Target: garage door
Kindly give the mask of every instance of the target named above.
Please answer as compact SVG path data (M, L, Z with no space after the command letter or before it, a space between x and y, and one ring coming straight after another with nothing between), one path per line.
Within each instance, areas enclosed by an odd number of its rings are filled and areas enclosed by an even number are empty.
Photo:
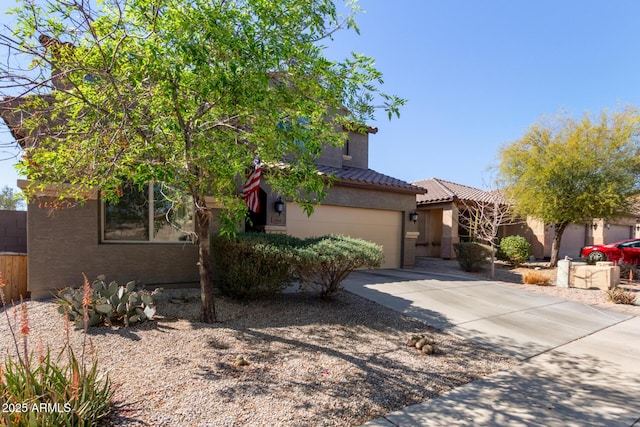
M628 226L615 225L611 225L609 229L606 232L606 243L611 243L632 238L632 227Z
M564 259L565 255L571 258L578 258L580 253L580 249L585 246L586 229L584 224L570 224L565 230L562 236L559 253L559 259Z
M332 234L341 234L356 238L360 238L380 244L383 248L385 258L382 267L387 268L399 268L401 261L401 237L402 213L397 211L378 210L322 205L316 207L311 217L306 215L298 204L287 203L287 234L302 238Z

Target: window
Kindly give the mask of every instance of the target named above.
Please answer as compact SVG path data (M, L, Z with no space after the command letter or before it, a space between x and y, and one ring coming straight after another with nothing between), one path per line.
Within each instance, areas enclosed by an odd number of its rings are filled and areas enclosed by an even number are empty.
M293 130L291 118L288 118L283 120L278 123L278 127L282 130L289 132ZM310 121L308 118L298 117L297 122L298 128L305 132L308 128ZM300 148L304 148L306 142L303 140L294 139L294 144Z
M141 189L133 185L126 185L118 204L103 203L102 240L106 242L186 242L190 241L194 229L193 218L193 207L190 198L180 197L167 186L157 182L145 186Z

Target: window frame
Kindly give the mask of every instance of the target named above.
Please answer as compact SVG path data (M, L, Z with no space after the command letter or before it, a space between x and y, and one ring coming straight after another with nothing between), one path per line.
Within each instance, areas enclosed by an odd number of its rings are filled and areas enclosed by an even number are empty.
M148 202L147 213L147 218L149 225L146 240L106 239L105 237L107 229L106 225L107 219L106 204L108 203L101 197L99 198L100 210L100 217L99 221L100 233L99 231L100 244L106 244L110 245L117 244L125 244L129 245L133 244L172 245L191 245L196 244L188 232L184 233L188 238L184 240L162 240L153 236L154 210L155 199L154 196L154 187L159 182L152 181L147 184L147 198ZM193 213L191 213L192 221L196 221ZM195 233L195 229L189 232Z

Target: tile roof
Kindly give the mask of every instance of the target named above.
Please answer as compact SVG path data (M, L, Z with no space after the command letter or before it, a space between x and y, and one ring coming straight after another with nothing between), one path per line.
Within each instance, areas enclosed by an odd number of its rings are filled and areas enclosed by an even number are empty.
M412 184L423 188L427 190L426 194L417 195L417 201L418 205L423 204L437 203L458 200L462 200L483 202L492 200L492 192L481 190L473 187L467 186L436 178L432 178L413 182Z
M425 192L423 188L411 184L405 181L391 177L370 169L357 168L345 166L340 168L322 165L318 165L318 172L323 175L330 175L336 177L341 184L368 185L378 187L383 190L409 192L415 194L421 194Z

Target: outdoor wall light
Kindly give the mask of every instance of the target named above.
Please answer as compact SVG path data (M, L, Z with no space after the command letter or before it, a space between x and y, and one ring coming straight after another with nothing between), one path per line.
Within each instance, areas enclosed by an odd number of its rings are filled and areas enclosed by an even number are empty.
M591 228L594 230L596 230L598 226L598 224L597 223L593 223L592 225L591 223Z
M285 204L281 199L280 196L274 203L274 208L275 210L279 215L283 212Z
M635 229L638 231L640 231L640 224L636 224Z
M415 223L417 222L418 218L418 214L416 210L412 210L409 214L409 220Z

